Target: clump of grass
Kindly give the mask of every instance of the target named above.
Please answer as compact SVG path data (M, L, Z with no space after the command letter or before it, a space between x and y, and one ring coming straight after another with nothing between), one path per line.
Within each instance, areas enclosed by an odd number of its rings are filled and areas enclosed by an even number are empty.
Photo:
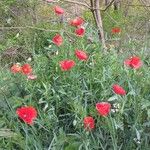
M140 56L143 62L143 65L140 69L136 70L124 67L123 63L126 58L133 55L133 53L123 53L111 45L107 53L103 52L101 45L98 41L97 36L97 32L93 25L88 25L86 29L86 35L83 37L76 37L71 40L69 36L63 32L61 33L64 40L63 45L57 47L51 40L55 33L51 33L42 31L30 30L26 30L17 41L18 43L26 45L28 49L32 52L33 56L30 61L27 59L20 62L21 64L28 63L32 66L34 72L37 76L37 80L27 80L26 76L20 73L14 74L10 71L10 67L6 66L0 68L1 72L0 73L0 100L0 148L3 149L58 149L70 150L83 149L101 149L105 150L110 149L144 149L144 150L148 149L150 140L149 136L150 124L149 120L150 116L149 108L150 104L149 86L150 74L149 76L150 67L149 58L145 52L147 49L141 49L141 51L134 51L134 55ZM28 125L21 121L16 114L16 110L18 107L26 105L35 107L38 112L38 116L33 126ZM112 109L109 116L105 117L99 116L95 108L95 103L105 101L111 103ZM76 62L76 66L69 71L62 71L60 68L59 62L65 59L71 59ZM88 131L83 127L83 118L89 115L93 116L95 120L95 129ZM123 96L115 95L112 90L112 85L116 83L123 86L127 92L127 95ZM76 58L74 53L76 49L84 49L88 54L90 58L86 61L81 61ZM42 24L42 23L35 26L39 28L47 26L47 24ZM68 33L72 31L72 29L68 29ZM130 40L126 45L130 46ZM135 49L136 44L131 47ZM61 28L58 24L57 29ZM115 38L110 36L110 39ZM90 41L87 40L91 37Z
M1 91L1 128L9 128L15 133L15 137L10 138L1 137L1 147L12 149L15 147L22 148L22 144L27 149L41 149L50 147L52 149L56 148L57 149L77 149L81 147L84 149L98 149L96 148L107 149L110 147L116 149L120 148L129 149L135 149L138 147L148 148L149 137L147 133L149 129L149 110L148 112L149 103L148 99L149 95L149 89L148 91L150 75L148 74L149 68L146 63L141 69L136 71L129 69L125 69L123 65L123 61L126 57L119 54L112 48L107 56L101 49L98 43L84 45L85 39L81 38L78 46L71 44L69 44L66 39L63 46L59 48L52 44L52 46L48 51L54 48L58 50L58 55L53 55L49 58L42 54L35 54L31 64L38 77L38 79L34 81L26 80L25 76L18 74L14 75L7 69L1 71L1 79L2 84ZM22 105L31 105L37 108L38 112L38 118L34 126L31 127L19 121L15 113L16 108ZM116 104L120 106L125 102L123 110L115 112L111 112L111 115L107 118L100 118L95 110L95 103L108 100L113 99L109 102L113 105ZM97 121L95 130L88 133L84 131L83 122L83 118L87 115L93 115ZM65 72L61 71L58 62L66 58L76 60L76 66L71 71ZM125 87L128 94L124 97L116 96L115 97L111 89L111 84L117 83ZM89 53L89 58L87 62L80 62L74 55L74 51L77 47L85 50ZM145 60L144 52L139 55ZM15 139L20 136L19 140Z

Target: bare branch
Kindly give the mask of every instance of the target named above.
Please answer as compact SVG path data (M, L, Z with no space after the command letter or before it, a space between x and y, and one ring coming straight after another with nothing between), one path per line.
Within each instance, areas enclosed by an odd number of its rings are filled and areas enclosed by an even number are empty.
M19 29L26 29L26 28L38 30L52 32L59 32L61 30L52 30L41 28L29 26L21 26L17 27L0 27L0 30L6 30Z
M112 0L104 9L100 9L100 10L105 11L112 5L115 0Z
M78 4L78 5L86 7L91 10L95 10L98 9L96 10L106 11L112 4L115 0L112 0L104 9L100 8L92 7L86 3L79 2L70 0L63 0L63 2L73 3L74 4Z
M77 35L66 30L52 30L41 28L36 27L32 26L19 26L17 27L0 27L0 30L10 30L17 29L15 30L20 29L27 29L28 28L29 29L38 30L46 32L59 32L57 33L63 32L67 34L69 34L73 36L77 37Z
M106 49L106 46L104 33L102 20L101 16L101 12L99 11L100 7L100 5L99 0L95 0L94 3L95 1L95 6L94 7L96 8L95 13L98 30L99 38L101 40L103 48Z
M137 7L150 7L150 5L134 5L130 4L125 6Z
M74 3L72 4L77 4L81 6L87 7L88 9L92 9L91 8L88 4L80 2L69 0L63 0L63 2Z

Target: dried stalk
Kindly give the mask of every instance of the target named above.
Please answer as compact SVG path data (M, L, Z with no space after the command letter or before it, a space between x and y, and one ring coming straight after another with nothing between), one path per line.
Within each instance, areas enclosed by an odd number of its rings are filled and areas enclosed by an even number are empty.
M72 4L77 4L81 6L87 7L88 9L92 9L91 8L88 4L80 2L69 0L63 0L63 2L74 3Z
M105 11L112 5L115 0L112 0L104 9L100 9L101 11Z
M86 7L87 8L91 10L91 9L95 9L93 10L97 9L98 10L105 11L112 5L115 0L112 0L104 9L100 8L97 8L93 6L91 6L86 3L79 2L70 0L63 0L63 2L66 2L75 4ZM90 1L91 1L92 0L90 0Z

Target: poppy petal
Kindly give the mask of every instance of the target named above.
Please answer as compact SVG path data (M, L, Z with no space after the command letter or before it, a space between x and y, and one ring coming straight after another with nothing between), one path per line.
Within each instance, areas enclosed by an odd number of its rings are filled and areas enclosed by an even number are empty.
M119 95L126 95L126 91L119 85L118 84L114 84L112 87L112 88L114 92L115 93Z
M76 17L76 18L70 21L70 25L73 26L77 27L80 26L84 23L84 20L80 17Z
M79 27L81 28L78 28L75 30L75 34L78 36L82 37L85 33L85 29L83 27Z
M100 102L96 104L96 109L101 116L108 116L109 113L111 108L111 104L107 102Z
M24 64L22 67L22 73L26 75L28 75L32 73L32 67L28 64Z
M72 60L62 60L64 61L60 61L59 63L62 70L63 71L68 71L69 70L75 66L75 62Z
M64 12L63 8L59 7L60 6L56 6L55 5L54 10L57 15L61 15L65 13Z
M35 120L37 116L37 112L35 108L31 106L24 106L22 107L17 109L16 112L16 113L20 119L24 121L26 123L30 125L32 125L34 120Z
M93 117L89 116L87 116L86 118L85 116L83 123L84 121L84 128L90 130L94 128L95 126L94 120Z
M76 57L80 60L86 61L88 58L88 56L86 52L81 50L76 50L75 53Z
M60 46L62 45L63 41L63 39L61 35L57 34L53 37L53 39L52 40L55 45Z

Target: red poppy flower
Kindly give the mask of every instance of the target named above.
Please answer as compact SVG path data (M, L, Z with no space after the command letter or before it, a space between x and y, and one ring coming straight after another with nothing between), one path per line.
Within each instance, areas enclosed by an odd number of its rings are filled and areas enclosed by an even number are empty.
M67 71L74 67L75 66L75 62L72 60L64 60L59 63L61 68L63 71Z
M81 50L76 50L75 53L76 57L81 60L85 60L84 61L88 59L88 57L87 53Z
M124 61L124 64L129 67L136 69L139 69L142 65L143 64L140 58L136 56L132 57L131 58Z
M113 27L115 28L112 28L111 32L114 34L122 32L120 31L122 30L118 27Z
M85 116L83 123L84 121L84 128L90 130L94 128L95 127L95 123L93 117L89 116L87 116L86 118Z
M10 69L12 73L16 73L21 72L22 67L18 64L14 64L11 68L12 69Z
M16 111L16 113L19 117L21 119L26 123L30 125L32 125L34 120L35 120L37 116L37 112L35 108L31 106L23 106L25 107L18 108Z
M32 73L32 67L28 64L24 64L22 67L22 73L26 75L28 75Z
M63 39L61 35L57 34L53 37L53 39L52 40L54 44L56 44L58 46L62 45L63 41Z
M109 113L111 108L111 104L107 102L101 102L96 104L96 109L101 116L107 116Z
M76 18L70 21L70 25L77 27L82 25L84 22L84 20L80 17L76 17Z
M112 87L112 88L114 92L115 93L119 95L126 95L126 91L119 85L118 84L114 84Z
M75 34L78 36L82 37L85 33L85 29L83 27L79 27L81 28L78 28L75 30Z
M61 15L64 14L64 10L60 7L59 6L55 6L54 9L54 10L57 15Z

